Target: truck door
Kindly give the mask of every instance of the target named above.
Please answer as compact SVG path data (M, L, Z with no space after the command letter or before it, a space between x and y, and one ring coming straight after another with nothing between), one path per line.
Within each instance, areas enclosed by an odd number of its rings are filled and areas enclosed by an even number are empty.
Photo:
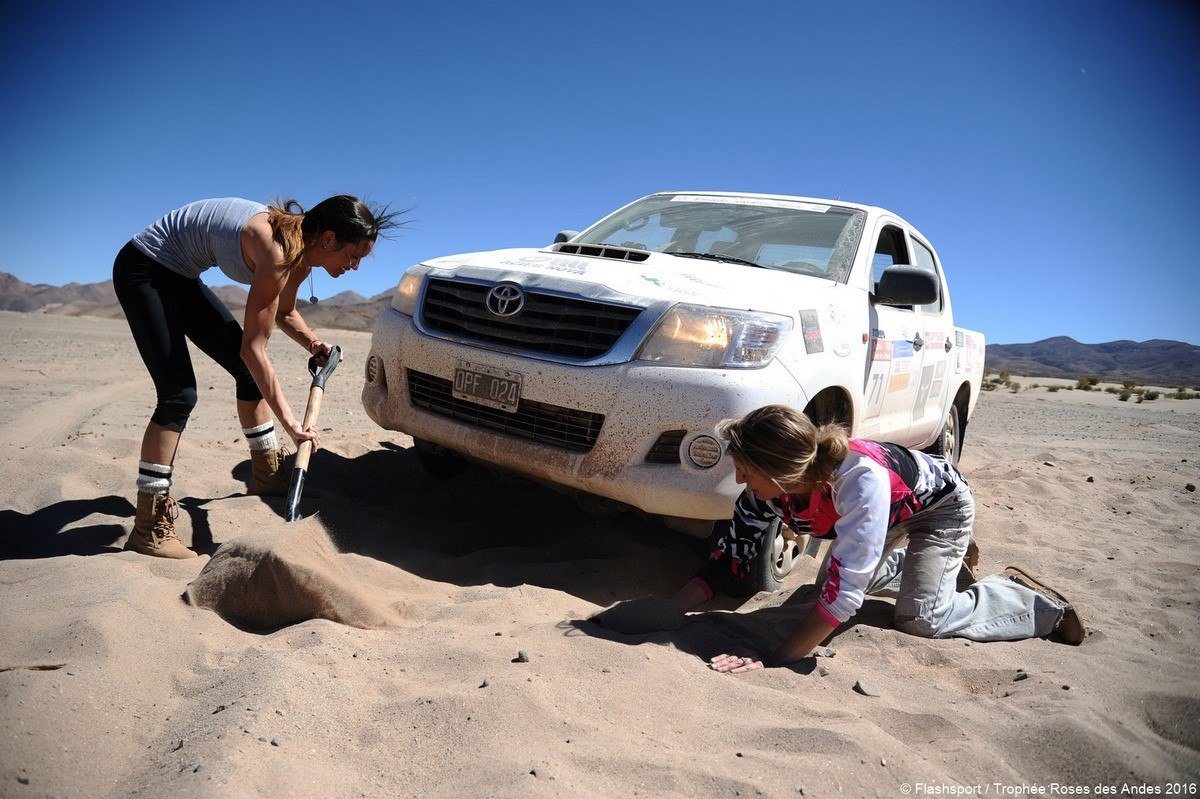
M938 277L939 297L934 303L917 307L918 324L921 338L921 351L920 377L911 412L912 423L908 437L918 444L929 441L940 429L952 397L948 372L954 343L952 322L944 276L931 247L910 231L911 251L914 259L913 264L929 270Z
M904 444L909 444L912 411L918 387L913 372L919 370L920 354L913 343L919 332L918 314L913 308L871 304L871 326L865 389L865 404L860 434L864 436ZM911 264L905 232L897 224L884 222L878 232L872 261L871 288L872 293L883 271L894 264Z

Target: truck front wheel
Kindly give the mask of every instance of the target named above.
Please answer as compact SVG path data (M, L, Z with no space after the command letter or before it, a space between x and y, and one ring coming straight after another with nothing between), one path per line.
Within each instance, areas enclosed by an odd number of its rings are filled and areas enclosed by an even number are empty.
M419 463L429 474L438 479L443 480L449 479L459 474L469 466L468 462L451 450L428 441L414 438L414 448Z
M794 570L802 553L801 545L797 541L783 535L781 522L777 519L766 530L758 553L748 565L746 576L730 585L729 594L738 597L748 597L763 591L773 592L779 589L783 580Z

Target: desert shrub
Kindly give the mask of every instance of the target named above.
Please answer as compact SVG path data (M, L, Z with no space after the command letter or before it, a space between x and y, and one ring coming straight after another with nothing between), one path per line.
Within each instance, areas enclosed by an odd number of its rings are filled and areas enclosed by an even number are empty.
M1010 392L1015 394L1019 392L1021 387L1019 383L1014 382L1009 384Z
M1075 388L1081 390L1088 391L1092 391L1092 385L1089 383L1087 378L1082 378L1077 381Z
M1126 389L1122 389L1119 393L1119 400L1123 402L1128 401L1132 395L1132 391Z
M1053 384L1047 386L1047 391L1052 393L1060 390L1061 386Z
M981 389L985 391L994 391L997 384L993 382L985 382L981 384Z
M1140 393L1134 392L1137 396L1137 404L1142 404L1144 400L1144 395Z
M1120 389L1114 386L1110 386L1105 388L1105 393L1116 394L1122 391L1124 389Z
M1130 380L1123 380L1122 383L1123 388L1130 390L1134 389L1139 385L1136 381Z
M1001 382L1006 384L1011 381L1011 375L1007 372L1001 372L999 376Z
M1032 391L1032 389L1036 389L1040 387L1040 384L1036 383L1032 383L1029 387Z
M1157 399L1161 396L1161 392L1153 390L1146 390L1141 396L1144 400L1152 401Z
M1200 395L1194 392L1190 392L1183 388L1179 388L1174 392L1167 395L1168 398L1184 400L1189 399L1193 399Z

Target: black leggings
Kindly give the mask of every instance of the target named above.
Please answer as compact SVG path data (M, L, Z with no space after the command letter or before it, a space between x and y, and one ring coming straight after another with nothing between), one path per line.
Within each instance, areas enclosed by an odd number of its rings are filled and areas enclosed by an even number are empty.
M242 329L226 307L201 280L183 277L151 259L130 242L116 256L113 272L114 288L142 358L150 373L157 393L157 406L150 420L167 429L181 433L197 400L196 379L186 343L185 336L235 378L237 399L249 401L262 400L262 395L241 355Z

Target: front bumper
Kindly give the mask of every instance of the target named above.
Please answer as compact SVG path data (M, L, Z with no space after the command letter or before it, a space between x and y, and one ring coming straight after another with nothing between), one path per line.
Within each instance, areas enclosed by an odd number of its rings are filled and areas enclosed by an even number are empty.
M720 420L739 416L765 404L781 402L804 408L807 401L790 375L777 361L757 370L727 370L667 367L634 362L611 365L582 367L525 358L434 338L419 331L411 318L389 308L382 311L373 333L371 353L383 361L383 380L364 384L362 399L367 415L383 428L400 431L538 481L563 486L621 502L651 514L705 520L727 519L740 490L727 457L708 470L694 466L685 453L694 436L713 433ZM414 407L409 396L406 369L450 380L460 359L517 372L523 376L522 399L602 414L606 417L594 447L585 454L522 439ZM647 453L662 432L687 429L681 448L681 464L646 463Z

